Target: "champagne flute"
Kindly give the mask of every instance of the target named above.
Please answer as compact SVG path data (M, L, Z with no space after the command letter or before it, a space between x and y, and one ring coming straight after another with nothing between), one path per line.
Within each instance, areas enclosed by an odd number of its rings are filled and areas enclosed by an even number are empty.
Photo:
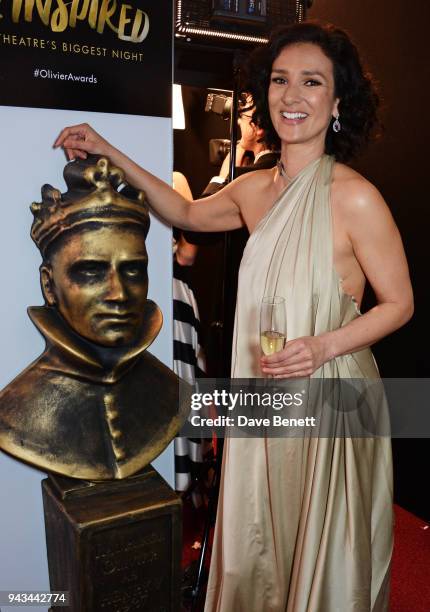
M286 321L286 310L285 299L280 296L265 296L262 301L260 313L260 342L262 350L265 355L270 355L283 349L285 345L287 332Z

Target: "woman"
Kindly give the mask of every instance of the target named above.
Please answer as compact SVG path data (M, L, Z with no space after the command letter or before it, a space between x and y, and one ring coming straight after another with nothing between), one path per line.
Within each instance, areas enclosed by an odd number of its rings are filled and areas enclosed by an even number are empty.
M64 129L55 145L64 147L70 157L102 152L127 171L127 180L144 190L153 208L175 226L202 231L232 230L246 224L251 234L241 263L233 351L233 376L244 378L265 375L287 378L376 378L378 374L369 346L402 325L413 315L413 301L407 265L399 233L381 195L364 178L340 162L350 158L367 139L375 120L376 97L361 67L355 47L342 31L305 22L279 30L261 53L251 75L251 93L256 104L255 122L281 144L281 167L247 174L201 203L190 205L163 183L137 166L85 125ZM391 453L388 439L332 438L291 439L227 439L218 514L206 605L206 612L377 612L388 609L390 560L392 544L392 510ZM262 296L278 294L286 297L289 340L283 350L271 356L260 357L258 315ZM375 293L378 305L361 316L358 310L367 278Z

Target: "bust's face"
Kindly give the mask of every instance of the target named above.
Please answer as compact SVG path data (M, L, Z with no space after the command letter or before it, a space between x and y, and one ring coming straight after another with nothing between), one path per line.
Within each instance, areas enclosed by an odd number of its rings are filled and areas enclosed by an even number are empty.
M147 265L148 259L143 234L119 227L106 226L100 229L87 231L71 236L52 258L50 276L50 287L48 291L42 275L42 281L48 303L55 304L65 320L79 335L97 344L109 347L126 345L134 341L143 321L148 286Z

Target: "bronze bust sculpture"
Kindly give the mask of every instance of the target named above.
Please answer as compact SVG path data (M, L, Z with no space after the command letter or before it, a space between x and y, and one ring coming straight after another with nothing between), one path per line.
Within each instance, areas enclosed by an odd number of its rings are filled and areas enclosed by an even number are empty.
M161 329L162 316L158 306L147 298L148 280L145 240L149 227L149 217L144 195L124 183L122 171L110 165L109 159L91 156L86 160L76 160L66 165L64 175L68 189L64 195L47 184L42 189L42 202L31 206L34 217L31 234L42 255L40 274L45 306L29 308L28 315L47 341L44 353L0 392L0 448L14 456L44 469L86 480L120 479L135 473L155 458L178 432L187 416L188 401L179 401L179 378L146 350Z

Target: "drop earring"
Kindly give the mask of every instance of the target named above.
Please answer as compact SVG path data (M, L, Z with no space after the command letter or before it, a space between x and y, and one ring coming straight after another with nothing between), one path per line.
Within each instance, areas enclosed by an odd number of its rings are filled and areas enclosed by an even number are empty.
M341 128L341 123L340 125L339 117L340 115L338 114L333 123L333 125L332 127L334 132L336 133L340 132Z

